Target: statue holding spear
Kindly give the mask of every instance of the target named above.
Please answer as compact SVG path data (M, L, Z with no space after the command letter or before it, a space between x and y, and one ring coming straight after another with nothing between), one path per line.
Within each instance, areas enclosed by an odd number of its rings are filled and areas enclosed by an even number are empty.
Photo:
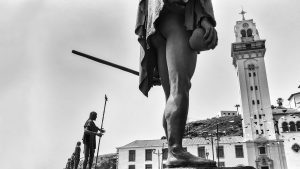
M89 165L89 169L93 168L92 167L95 149L96 149L96 136L99 136L98 150L99 152L100 139L105 131L104 132L103 125L103 121L104 117L105 107L104 107L103 115L102 119L101 128L98 128L95 124L94 122L97 118L97 113L93 111L90 114L89 118L86 122L84 126L84 133L83 138L84 150L84 154L83 169L86 169L88 163ZM106 107L106 104L107 98L105 94L105 105ZM97 153L97 155L96 160L98 156L98 151Z

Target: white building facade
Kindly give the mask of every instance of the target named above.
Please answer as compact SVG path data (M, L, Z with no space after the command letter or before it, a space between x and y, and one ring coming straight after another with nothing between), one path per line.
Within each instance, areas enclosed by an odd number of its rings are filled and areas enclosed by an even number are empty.
M221 117L228 116L237 116L238 115L237 111L220 111L220 115Z
M298 169L300 165L300 111L296 109L286 108L274 108L273 111L274 121L275 119L277 129L276 130L278 134L278 138L285 141L283 143L284 147L284 154L286 158L287 166L288 169Z
M197 156L213 160L218 161L218 150L217 145L219 144L219 162L220 166L232 167L237 166L244 166L248 165L247 144L249 143L243 142L243 137L239 136L225 136L220 138L219 143L217 142L216 137L184 139L183 142L183 147L187 149L187 151ZM163 164L167 158L167 144L166 140L137 140L122 147L116 148L119 156L118 163L118 169L161 169L165 167Z
M300 111L300 92L296 93L295 93L291 95L288 99L290 107L290 108L299 109Z

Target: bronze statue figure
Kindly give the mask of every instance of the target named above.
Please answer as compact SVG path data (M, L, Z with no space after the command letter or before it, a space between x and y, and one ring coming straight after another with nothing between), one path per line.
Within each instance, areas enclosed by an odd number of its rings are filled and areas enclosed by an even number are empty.
M185 151L182 146L182 141L188 113L189 99L189 91L191 87L191 79L194 73L196 64L197 56L200 52L205 50L214 49L218 42L217 33L215 29L216 23L213 12L211 0L140 0L138 9L137 22L135 33L139 36L138 40L141 46L140 71L140 82L139 87L142 93L147 96L150 89L153 85L161 84L165 93L166 103L163 118L163 125L168 143L168 158L166 162L167 167L212 167L216 166L216 162L202 158L197 157Z
M102 137L101 136L103 135L104 131L96 126L94 122L94 119L95 121L97 117L97 113L93 111L92 113L91 111L89 118L86 122L84 126L84 133L83 138L84 150L84 154L83 169L86 169L88 161L89 163L89 169L93 168L92 167L95 149L96 149L96 136Z
M81 147L81 143L79 140L76 145L74 153L73 152L74 158L74 169L77 169L78 167L78 165L80 161L80 155L81 149L80 145Z

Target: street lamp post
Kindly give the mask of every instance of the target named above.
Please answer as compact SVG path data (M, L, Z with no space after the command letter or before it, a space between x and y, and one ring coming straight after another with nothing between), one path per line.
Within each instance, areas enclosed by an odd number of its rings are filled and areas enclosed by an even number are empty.
M218 129L219 125L217 122L217 134L216 132L217 140L217 157L218 161L217 165L219 168L219 155L220 157L219 150L219 127Z
M162 150L161 154L158 148L158 152L156 154L156 149L153 149L152 153L157 155L158 157L158 169L162 169L163 167L163 158L161 161L161 165L160 162L160 156L163 156L164 142L162 145Z
M156 154L158 156L158 169L160 169L160 155L162 155L162 153L160 153L159 148L157 153L156 153L156 149L153 149L153 154Z
M210 139L207 139L205 135L204 138L205 136L205 140L207 140L211 142L212 146L212 150L213 162L214 160L214 146L213 144L214 140L213 135L215 134L217 142L217 160L218 164L217 166L219 167L220 150L219 143L220 139L219 141L220 137L219 132L219 124L223 124L225 122L218 122L220 123L216 123L216 125L213 125L217 127L217 129L216 133L212 134L214 133L208 133L207 131L204 133L210 134L207 136L210 136ZM227 122L232 123L235 121L233 120Z
M214 143L213 138L213 134L210 133L210 135L209 133L210 139L205 138L205 140L207 140L211 142L212 146L212 152L213 162L214 160L214 148L213 141ZM207 153L208 153L208 152L207 151ZM208 157L208 154L207 155Z

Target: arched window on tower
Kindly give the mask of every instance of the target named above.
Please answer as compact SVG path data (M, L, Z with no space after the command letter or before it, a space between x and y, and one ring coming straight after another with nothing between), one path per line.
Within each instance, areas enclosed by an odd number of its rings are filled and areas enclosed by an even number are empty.
M300 121L297 121L296 123L297 131L299 131L300 133Z
M283 122L282 125L283 132L288 132L289 131L288 124L287 122Z
M248 67L249 70L252 71L255 69L255 65L253 64L249 64Z
M247 37L252 37L252 31L253 33L252 29L247 29Z
M296 131L296 126L295 122L291 121L292 122L289 122L290 127L290 131Z
M246 37L246 32L243 28L241 31L241 33L242 37Z

